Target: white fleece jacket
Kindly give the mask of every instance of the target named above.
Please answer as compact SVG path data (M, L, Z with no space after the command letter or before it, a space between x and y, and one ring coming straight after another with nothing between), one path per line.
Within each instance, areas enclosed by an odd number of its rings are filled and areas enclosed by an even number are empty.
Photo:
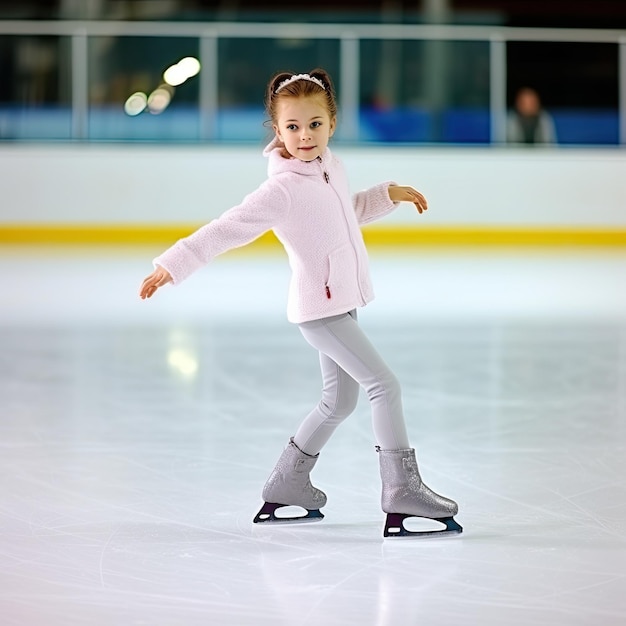
M243 201L189 236L180 240L154 260L154 264L167 269L176 285L218 255L228 250L248 244L269 230L273 231L286 250L292 272L288 296L287 317L290 322L299 323L340 314L365 305L374 298L368 266L367 254L359 225L370 222L391 212L398 205L390 200L388 193L389 182L382 183L351 197L343 165L327 148L321 158L309 162L281 157L281 145L275 139L263 151L269 159L267 180L255 191L246 196Z

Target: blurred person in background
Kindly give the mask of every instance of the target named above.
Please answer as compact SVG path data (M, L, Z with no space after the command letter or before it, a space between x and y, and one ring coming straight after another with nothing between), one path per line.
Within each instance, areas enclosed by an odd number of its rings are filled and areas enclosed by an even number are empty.
M508 143L527 144L553 144L557 142L556 134L552 116L542 107L540 98L537 92L529 87L523 87L516 93L514 110L510 112L507 122L507 139Z

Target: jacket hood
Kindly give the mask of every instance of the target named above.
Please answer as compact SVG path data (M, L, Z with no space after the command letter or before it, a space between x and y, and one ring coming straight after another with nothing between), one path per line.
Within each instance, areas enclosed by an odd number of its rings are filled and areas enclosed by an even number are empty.
M315 159L307 162L296 158L284 158L281 154L283 147L282 143L276 136L267 146L263 151L263 155L269 159L268 166L268 175L270 176L286 172L292 172L304 175L319 175L320 171ZM330 162L331 153L328 146L322 155L322 162Z

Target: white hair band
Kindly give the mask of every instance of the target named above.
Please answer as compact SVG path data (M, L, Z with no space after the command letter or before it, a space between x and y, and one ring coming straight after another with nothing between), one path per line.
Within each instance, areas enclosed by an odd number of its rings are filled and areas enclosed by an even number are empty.
M298 80L306 80L314 83L320 86L322 89L326 90L324 83L319 79L308 74L297 74L281 82L276 89L274 93L276 94L282 89L288 85Z

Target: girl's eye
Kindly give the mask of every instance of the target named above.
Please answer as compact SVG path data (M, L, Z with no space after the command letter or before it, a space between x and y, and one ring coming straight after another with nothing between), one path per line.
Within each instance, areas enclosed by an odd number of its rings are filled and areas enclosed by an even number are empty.
M317 121L315 121L311 123L311 128L317 128L321 126L321 122Z
M297 130L297 126L294 124L289 124L287 127L288 130L292 131Z

